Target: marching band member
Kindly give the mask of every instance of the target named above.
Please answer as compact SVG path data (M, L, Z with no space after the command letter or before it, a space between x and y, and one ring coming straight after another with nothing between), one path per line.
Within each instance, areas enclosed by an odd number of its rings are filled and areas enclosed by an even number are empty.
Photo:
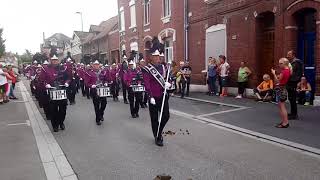
M38 62L36 61L37 60L33 61L33 63L31 67L30 66L28 73L30 81L31 79L30 83L30 87L32 95L35 95L34 82L35 77L36 73L36 69L37 69Z
M100 84L105 87L108 86L109 78L109 73L104 72L100 70L100 63L96 60L93 64L93 69L89 71L88 72L89 77L88 78L88 84L91 89L90 93L93 100L93 103L96 116L96 123L97 125L101 125L101 121L104 121L104 113L107 103L107 98L105 97L99 97L97 93L97 86L100 86Z
M63 86L67 88L69 86L70 78L67 72L63 66L59 64L59 60L56 55L53 55L53 56L50 63L47 68L43 68L40 75L40 81L45 84L46 89L58 88L59 86ZM60 127L61 131L65 129L64 121L66 116L67 103L67 99L62 99L64 100L50 100L49 106L50 108L51 121L54 132L58 132Z
M150 113L152 129L155 140L155 144L159 146L163 146L163 141L162 132L170 117L169 110L168 96L169 97L168 93L164 94L165 89L171 88L171 84L165 81L166 70L165 66L161 64L159 55L160 55L159 51L155 43L151 51L152 55L150 58L150 63L144 67L148 70L144 75L145 84L145 88L148 93L150 98L149 101L149 113ZM159 113L160 113L162 108L162 116L161 120L160 127L159 126ZM164 103L163 110L162 107L162 103L164 97ZM158 132L158 126L159 130Z
M70 105L74 105L75 103L76 87L76 73L73 68L74 63L73 62L73 61L69 56L66 61L66 63L65 67L68 74L68 75L71 79L69 86L67 89L67 96L70 103Z
M85 65L82 63L81 62L79 69L78 67L77 72L79 76L79 78L80 88L83 96L86 96L85 91L84 77L85 73Z
M145 108L148 107L147 104L149 97L148 93L145 91L142 96L143 96L141 101L140 104L141 108ZM142 74L146 73L148 71L145 69L146 63L142 56L140 56L139 61L139 66L138 66Z
M114 101L119 101L118 97L119 95L119 90L118 77L119 75L117 65L114 63L113 63L110 71L111 89L111 91L113 98Z
M142 92L135 92L133 86L143 84L143 81L142 74L135 69L134 68L134 62L131 60L129 63L129 68L125 74L124 75L124 79L125 83L128 88L128 97L130 105L130 110L132 118L138 118L139 116L139 108L142 97ZM140 77L139 75L140 73Z
M125 104L128 104L127 98L127 94L128 88L126 85L125 81L124 80L124 75L128 69L128 67L126 59L127 59L125 55L124 55L123 59L125 60L123 61L119 71L119 74L121 81L122 88L124 101Z
M88 64L86 67L85 71L84 69L84 74L83 76L84 80L85 94L87 97L87 99L90 99L90 88L88 82L89 78L89 74L88 74L91 70L91 65Z

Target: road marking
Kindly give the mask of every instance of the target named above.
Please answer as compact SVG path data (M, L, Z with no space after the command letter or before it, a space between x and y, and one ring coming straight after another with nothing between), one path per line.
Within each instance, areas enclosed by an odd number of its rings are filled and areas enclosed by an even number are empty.
M8 126L14 126L25 125L30 126L31 125L29 120L25 120L27 121L24 123L12 123L6 125Z
M22 82L19 82L22 95L27 111L30 120L29 123L31 125L33 132L37 145L41 161L44 168L47 179L50 180L52 179L56 180L71 179L76 180L78 179L67 159L64 154L59 145L56 141L49 128L45 121L41 115L35 103L27 90L25 86Z
M279 146L283 148L295 151L304 154L320 159L320 149L319 149L301 144L286 140L275 137L261 133L253 131L243 128L229 124L214 120L199 116L196 116L176 110L171 109L170 112L178 116L179 116L193 120L198 122L205 123L211 126L228 131L234 133L238 134L260 141Z
M213 104L219 105L232 107L239 108L249 108L249 107L237 105L225 103L213 101L206 100L197 98L188 97L184 97L184 99L192 100L197 101L208 103ZM178 98L180 96L175 95L171 96L174 97Z
M215 112L206 114L202 114L196 117L203 117L215 115L227 113L232 112L245 110L250 108L244 107L243 108L239 108L227 110Z

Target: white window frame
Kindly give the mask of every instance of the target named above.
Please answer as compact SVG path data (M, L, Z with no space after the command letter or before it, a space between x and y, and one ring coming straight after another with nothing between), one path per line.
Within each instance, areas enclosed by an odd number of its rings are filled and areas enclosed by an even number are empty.
M144 7L144 13L143 11L144 15L144 25L146 26L150 24L150 11L151 1L149 0L144 0L144 5L143 3Z
M119 10L120 16L120 32L124 32L125 30L125 20L124 9L122 6Z
M165 50L164 48L165 54L165 61L168 62L172 62L174 57L173 46L173 40L171 39L167 39L169 40L165 40ZM169 46L168 47L166 42L168 41L171 41L171 45Z
M137 26L136 21L136 13L135 0L131 0L129 3L130 11L131 27L130 25L129 29L134 28Z
M170 17L171 15L171 0L163 0L163 18Z

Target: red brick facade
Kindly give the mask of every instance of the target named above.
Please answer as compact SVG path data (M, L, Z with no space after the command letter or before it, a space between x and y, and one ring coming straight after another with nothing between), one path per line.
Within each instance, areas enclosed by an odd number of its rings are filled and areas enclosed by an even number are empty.
M145 0L135 0L136 16L136 28L129 28L131 25L130 18L131 20L130 12L130 8L129 4L130 0L118 0L119 14L121 20L120 9L122 8L124 9L125 23L125 31L120 32L120 50L125 46L127 57L131 49L130 44L134 42L138 43L138 51L141 53L145 53L145 50L148 49L148 41L151 41L154 36L158 36L160 40L164 40L169 37L172 41L173 47L173 61L184 61L184 36L183 32L184 27L183 2L182 0L171 0L171 14L169 22L164 23L162 19L163 15L163 0L150 0L150 23L147 25L145 25L144 20L144 4Z
M263 73L269 73L269 69L274 66L276 67L278 59L285 56L287 51L292 49L298 51L298 32L297 17L301 16L297 13L304 11L315 11L315 19L316 33L315 50L314 55L316 71L316 90L319 95L320 91L320 35L320 1L314 0L209 0L213 3L207 3L197 0L189 0L189 10L192 14L189 20L189 51L191 64L195 74L195 78L201 80L201 72L205 67L205 51L206 29L217 24L226 24L227 32L227 57L231 67L232 80L236 83L237 70L241 61L247 61L249 66L253 71L253 75L250 82L251 87L256 86Z
M246 61L248 66L253 70L253 74L250 80L250 87L255 87L261 80L264 73L270 73L270 69L277 66L279 58L286 56L287 51L292 49L298 52L298 34L301 30L301 22L299 25L302 16L306 16L306 12L310 12L314 13L315 38L314 59L316 71L316 93L320 94L320 31L320 0L205 0L187 0L188 6L188 50L189 60L193 70L193 76L192 81L196 84L205 84L204 75L200 72L206 69L206 30L212 26L219 24L225 24L226 28L227 40L226 55L231 67L232 85L235 86L237 72L241 61ZM120 13L123 9L125 20L125 28L123 32L120 32L120 51L124 46L127 54L131 51L130 44L134 42L138 43L138 51L143 52L147 49L146 42L151 40L152 36L157 36L162 40L167 38L171 38L173 42L173 60L177 62L185 59L184 16L184 0L171 0L171 11L170 22L164 23L162 19L163 15L163 0L150 0L150 24L144 26L144 4L145 0L135 0L136 16L136 28L129 28L131 24L130 9L130 0L118 0L119 16L121 20ZM306 29L308 25L302 27Z

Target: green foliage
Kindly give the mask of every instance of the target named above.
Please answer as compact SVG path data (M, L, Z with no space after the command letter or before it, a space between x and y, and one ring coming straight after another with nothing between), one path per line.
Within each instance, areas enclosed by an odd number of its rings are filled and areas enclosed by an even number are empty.
M2 34L3 36L3 30L4 29L0 28L0 57L2 57L4 55L5 51L5 41L7 40L3 39Z
M20 54L20 58L18 59L20 59L22 63L31 63L33 59L33 57L32 53L28 50L26 48L26 50L21 56Z

